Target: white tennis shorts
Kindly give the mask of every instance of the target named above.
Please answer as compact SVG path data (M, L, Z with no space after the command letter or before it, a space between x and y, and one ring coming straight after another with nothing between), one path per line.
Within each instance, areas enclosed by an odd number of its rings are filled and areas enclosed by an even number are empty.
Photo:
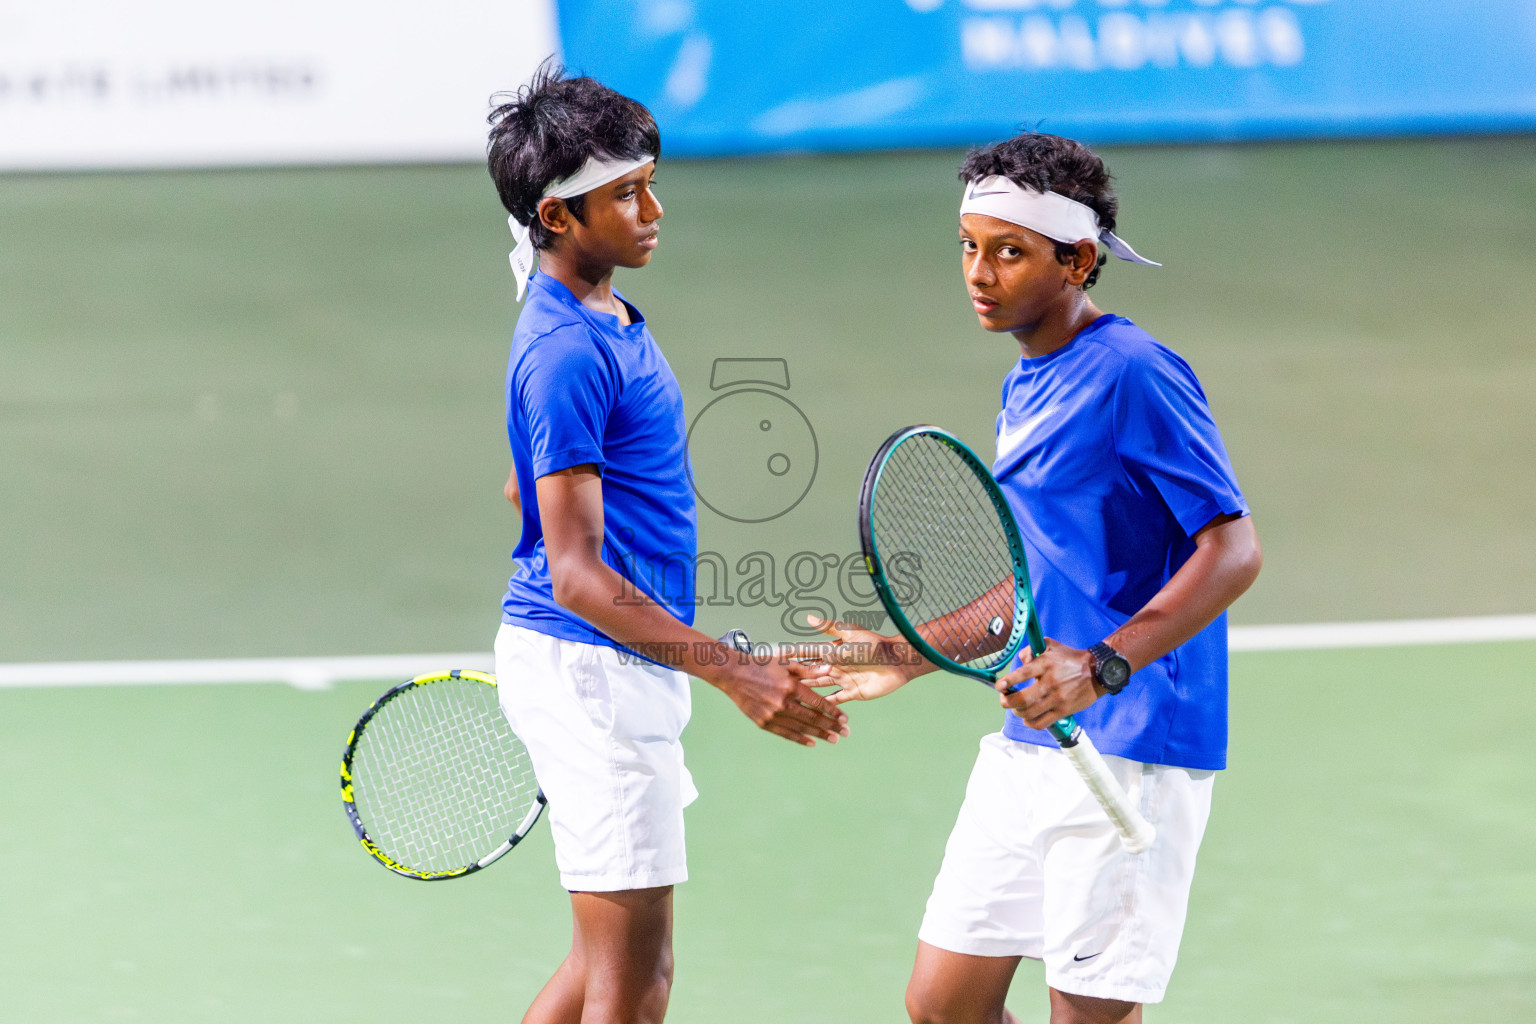
M1013 741L998 733L985 736L918 935L923 942L946 950L980 956L1021 956L1045 961L1047 985L1067 993L1139 1003L1161 1002L1178 955L1197 853L1209 814L1214 772L1147 764L1107 755L1104 761L1157 832L1154 844L1140 855L1127 854L1099 805L1060 749Z
M684 761L680 737L691 715L690 685L684 673L635 658L626 662L614 648L559 639L504 622L495 642L499 700L512 728L528 748L540 786L548 801L548 813L562 884L571 891L618 891L676 884L687 879L683 811L698 795Z

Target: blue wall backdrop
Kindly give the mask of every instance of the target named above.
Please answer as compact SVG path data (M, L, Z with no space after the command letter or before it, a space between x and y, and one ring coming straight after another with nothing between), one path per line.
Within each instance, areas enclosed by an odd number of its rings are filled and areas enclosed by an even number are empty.
M650 105L662 126L666 151L675 155L962 144L1008 136L1023 125L1100 142L1211 140L1536 129L1536 0L854 0L561 0L558 9L565 61Z

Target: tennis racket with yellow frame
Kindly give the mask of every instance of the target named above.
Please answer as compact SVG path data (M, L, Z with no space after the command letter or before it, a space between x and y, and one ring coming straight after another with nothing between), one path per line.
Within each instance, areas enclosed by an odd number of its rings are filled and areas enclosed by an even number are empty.
M497 861L528 835L546 804L526 748L510 728L498 702L496 677L476 671L454 670L420 675L387 691L366 709L349 736L341 763L341 787L345 811L363 848L382 865L407 878L432 881L464 877Z

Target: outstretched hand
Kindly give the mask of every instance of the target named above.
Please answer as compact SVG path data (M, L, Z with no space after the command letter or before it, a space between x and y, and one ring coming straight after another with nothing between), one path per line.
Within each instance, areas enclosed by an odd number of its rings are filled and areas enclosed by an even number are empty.
M882 635L847 623L826 621L812 615L807 617L810 624L831 638L831 642L801 645L796 656L816 659L827 666L826 674L812 686L835 685L839 688L825 697L834 705L856 700L872 700L895 691L917 676L934 670L934 666L900 637Z
M740 670L714 682L754 723L764 730L804 746L814 746L818 738L834 744L849 733L846 714L810 687L821 684L828 672L824 666L796 662L757 664L749 658L738 658Z

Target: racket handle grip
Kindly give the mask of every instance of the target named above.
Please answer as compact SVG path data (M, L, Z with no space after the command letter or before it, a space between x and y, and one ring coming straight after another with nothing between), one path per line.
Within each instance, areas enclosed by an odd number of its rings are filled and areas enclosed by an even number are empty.
M1062 750L1112 822L1126 850L1133 854L1141 853L1150 847L1155 837L1155 828L1141 815L1110 771L1102 756L1082 729L1078 727L1073 730L1072 743L1063 743Z

